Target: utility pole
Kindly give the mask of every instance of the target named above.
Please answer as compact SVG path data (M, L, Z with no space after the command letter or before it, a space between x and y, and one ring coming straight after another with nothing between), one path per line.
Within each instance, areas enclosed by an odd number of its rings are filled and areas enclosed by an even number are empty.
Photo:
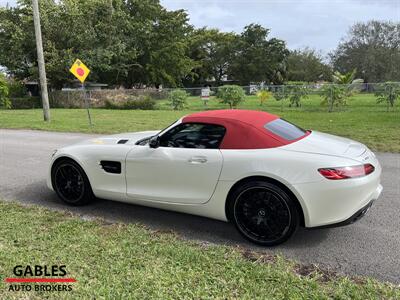
M43 51L42 38L39 11L38 0L32 0L33 8L33 18L34 22L35 32L37 51L38 62L40 82L41 90L41 94L43 109L44 121L50 121L50 111L48 95L45 67Z

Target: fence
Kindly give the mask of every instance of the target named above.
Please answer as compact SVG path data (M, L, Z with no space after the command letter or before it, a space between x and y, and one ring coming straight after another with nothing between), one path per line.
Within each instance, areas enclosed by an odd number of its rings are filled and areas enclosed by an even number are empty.
M257 93L261 90L266 90L270 93L266 106L273 108L279 108L280 110L293 108L305 110L332 110L335 105L342 104L347 105L334 97L338 91L343 93L364 95L365 101L357 100L357 106L376 106L378 94L388 92L388 88L400 93L400 83L358 83L346 85L328 84L321 84L317 83L306 85L267 85L257 84L242 87L247 95L245 102L240 107L245 108L258 109ZM49 94L50 105L54 108L85 108L85 96L89 101L90 107L99 108L110 107L110 103L116 105L125 103L128 101L137 101L145 99L153 99L156 103L156 107L160 109L168 109L167 99L169 94L173 89L164 88L164 89L149 88L147 89L125 89L103 90L77 90L51 91ZM187 102L188 108L194 110L198 110L210 108L224 108L225 106L219 103L215 98L218 93L219 87L209 87L208 92L203 88L183 88L189 95ZM202 93L209 94L210 98L201 98ZM379 106L385 108L384 104Z

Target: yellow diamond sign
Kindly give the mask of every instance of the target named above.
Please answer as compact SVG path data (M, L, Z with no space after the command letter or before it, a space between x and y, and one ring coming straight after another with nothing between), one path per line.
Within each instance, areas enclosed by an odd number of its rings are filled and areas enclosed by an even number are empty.
M90 72L90 71L86 65L81 61L78 58L71 67L70 70L70 72L82 83L84 83L85 79L86 79Z

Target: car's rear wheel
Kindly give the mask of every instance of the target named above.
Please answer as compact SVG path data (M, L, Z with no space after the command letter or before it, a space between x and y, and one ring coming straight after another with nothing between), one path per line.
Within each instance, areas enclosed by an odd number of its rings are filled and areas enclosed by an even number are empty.
M255 243L266 246L272 246L280 244L289 239L299 226L299 215L293 199L282 189L278 186L265 181L252 181L243 184L233 191L229 205L229 211L232 220L241 234L247 239Z
M68 159L64 159L55 163L52 169L52 181L53 187L55 191L61 200L68 204L77 206L86 204L93 200L94 196L91 188L90 183L84 171L75 161Z

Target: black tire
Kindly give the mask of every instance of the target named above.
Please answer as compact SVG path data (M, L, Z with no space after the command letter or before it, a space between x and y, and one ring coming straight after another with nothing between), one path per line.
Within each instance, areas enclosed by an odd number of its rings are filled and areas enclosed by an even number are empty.
M58 161L53 165L51 174L52 182L53 187L56 193L61 200L70 205L77 206L81 206L89 203L95 198L89 181L87 176L84 171L79 164L74 161L70 159L63 159Z
M265 246L274 246L282 243L286 241L292 236L299 226L299 214L294 200L282 189L278 186L265 181L258 180L247 182L236 188L231 194L228 205L228 212L231 221L233 221L238 230L245 238L254 243Z

